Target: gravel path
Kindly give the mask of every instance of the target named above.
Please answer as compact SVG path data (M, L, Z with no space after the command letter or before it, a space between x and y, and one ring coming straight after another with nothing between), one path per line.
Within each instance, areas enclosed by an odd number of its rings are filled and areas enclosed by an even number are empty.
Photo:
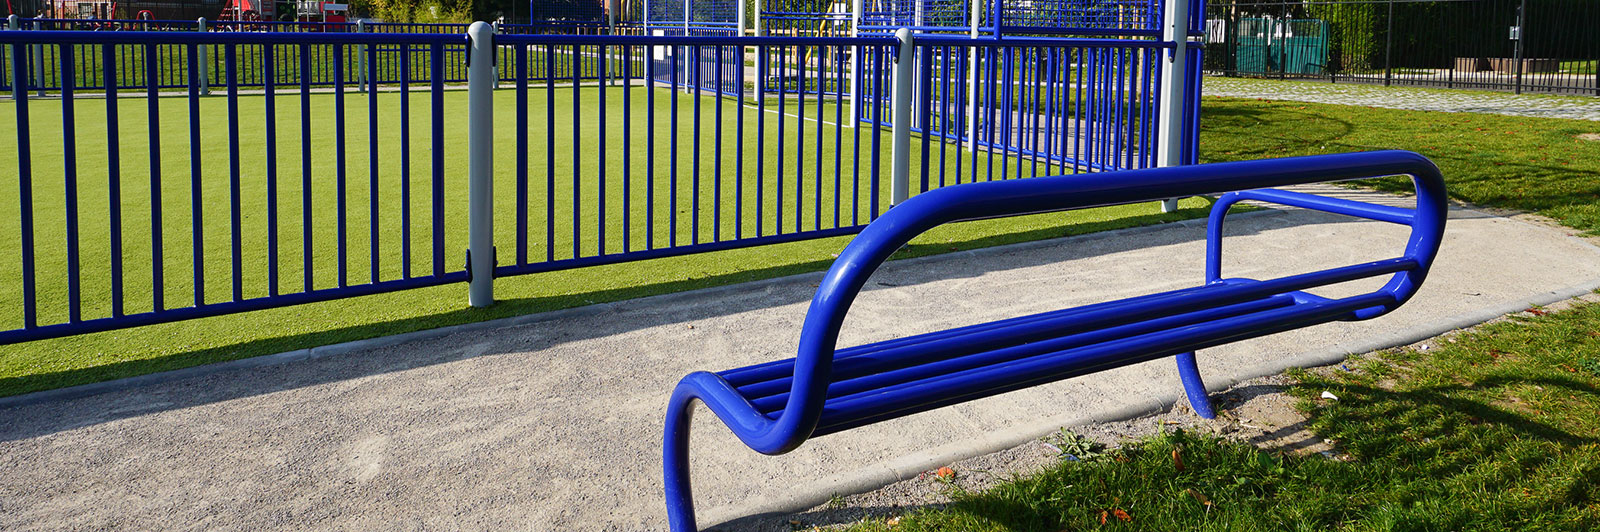
M1515 94L1494 92L1394 87L1364 84L1266 80L1216 77L1208 77L1203 81L1204 95L1281 100L1400 109L1452 112L1468 112L1520 116L1600 121L1600 98L1592 97Z

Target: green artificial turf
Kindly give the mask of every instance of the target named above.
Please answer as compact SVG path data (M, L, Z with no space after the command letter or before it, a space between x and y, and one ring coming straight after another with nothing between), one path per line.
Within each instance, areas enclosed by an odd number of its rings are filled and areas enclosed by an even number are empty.
M343 147L333 119L341 99L322 93L309 95L310 137L301 150L301 95L279 95L275 103L276 154L267 156L266 97L249 95L238 98L240 261L232 262L229 108L226 97L198 98L198 143L190 142L188 99L159 97L162 303L167 308L232 299L235 278L244 299L269 295L274 264L280 293L319 289L346 284L368 283L373 277L371 194L377 194L377 280L462 270L466 256L466 92L446 91L437 110L426 91L409 97L409 115L402 115L398 93L346 94ZM880 179L887 181L891 162L887 130L874 144L871 129L834 128L837 107L808 100L804 133L797 125L798 102L770 100L766 114L727 100L662 90L606 88L603 108L598 87L529 90L527 146L518 145L515 90L496 92L495 236L499 265L557 260L652 247L825 228L843 225L865 221L873 208L870 184L875 149ZM449 325L825 269L849 237L823 239L497 279L497 304L484 310L465 307L465 283L18 344L0 346L0 396ZM82 320L112 315L111 165L105 100L74 100L75 168L65 166L62 101L28 100L38 324L60 323L70 319L66 182L75 183ZM118 99L117 157L123 313L153 309L149 98ZM926 234L899 254L906 257L1203 216L1205 200L1189 199L1180 212L1163 214L1152 204L956 224ZM0 285L0 328L19 328L24 320L17 151L0 154ZM978 152L978 175L1028 176L1052 170ZM931 142L930 180L939 180L936 164L970 173L974 159L954 146ZM437 189L442 201L442 242L436 262L432 234L435 153L441 156ZM203 289L195 290L194 205L200 207ZM17 104L0 103L0 135L15 135ZM369 158L368 98L377 99L377 154ZM516 225L519 192L525 193L529 228L524 241ZM922 141L914 138L911 158L913 182L920 182ZM340 196L344 197L346 256L338 255ZM432 148L430 120L443 119L442 151ZM655 111L654 147L642 142L650 108ZM621 108L625 92L631 110L626 151ZM526 154L527 189L519 189L520 154ZM276 254L270 232L269 203L276 206ZM607 109L604 150L598 125L601 108ZM311 209L302 209L302 188L310 184ZM858 130L863 163L852 166ZM409 139L402 139L401 116L409 116ZM276 182L269 182L267 160L275 161ZM377 187L372 188L368 162L375 161ZM876 198L880 212L889 202L886 193ZM301 168L308 160L312 172L304 183ZM190 162L200 165L197 190ZM629 221L622 224L625 189ZM752 211L761 208L759 233Z
M1348 362L1349 369L1326 373L1294 372L1298 382L1289 388L1318 437L1332 439L1346 459L1290 455L1204 435L1166 433L1095 458L1063 463L980 493L957 493L952 505L915 510L894 522L876 520L857 525L854 530L936 531L1185 530L1275 531L1290 530L1375 531L1412 530L1491 531L1516 530L1589 531L1600 527L1600 375L1600 336L1593 325L1600 321L1600 305L1589 304L1570 311L1516 318L1430 344L1427 350L1392 350ZM1320 398L1323 390L1335 394L1337 402Z

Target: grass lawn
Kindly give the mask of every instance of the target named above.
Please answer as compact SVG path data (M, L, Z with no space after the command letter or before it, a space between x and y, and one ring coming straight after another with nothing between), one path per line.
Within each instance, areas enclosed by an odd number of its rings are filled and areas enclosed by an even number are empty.
M1291 391L1317 437L1332 439L1348 459L1287 455L1206 435L1171 433L1136 442L1102 458L1060 464L980 493L956 493L951 505L915 511L893 522L878 520L860 524L854 530L1045 531L1111 528L1149 530L1596 530L1600 524L1600 351L1600 303L1558 312L1536 311L1430 343L1428 349L1394 349L1351 360L1350 371L1295 371ZM1389 148L1411 149L1428 155L1443 168L1452 196L1476 203L1537 212L1592 233L1600 229L1600 143L1576 139L1575 135L1600 131L1600 124L1580 121L1434 113L1239 99L1206 99L1202 147L1205 159L1214 161ZM1324 389L1338 396L1338 402L1319 399ZM1378 187L1401 189L1399 181L1383 181Z
M1571 227L1595 233L1600 227L1600 142L1579 139L1579 134L1600 133L1600 122L1463 113L1412 111L1280 101L1207 98L1202 109L1201 161L1211 162L1384 149L1407 149L1426 155L1442 168L1451 197L1478 204L1540 213ZM1410 180L1390 179L1362 183L1387 190L1410 192Z
M856 526L859 531L1047 531L1110 528L1133 530L1561 530L1582 531L1600 528L1600 415L1600 338L1593 325L1600 322L1600 304L1589 304L1565 312L1518 317L1432 343L1430 350L1395 349L1352 360L1350 372L1295 372L1298 383L1289 388L1318 436L1335 440L1348 459L1285 455L1207 435L1166 433L1082 462L1063 462L1043 472L978 493L958 493L949 507L912 512L891 527L883 520ZM1331 391L1339 401L1318 399L1323 390Z
M557 87L555 127L531 123L528 144L529 260L561 259L629 249L678 244L757 234L753 217L736 226L735 209L763 208L761 234L835 226L835 198L841 226L870 214L870 158L858 169L841 160L836 187L833 153L852 154L857 130L807 122L803 138L794 118L766 113L763 151L755 150L756 111L745 110L745 181L735 181L738 107L723 101L723 137L715 135L716 98L699 100L702 128L694 129L695 97L655 90L655 156L637 139L623 155L622 87L607 89L607 149L598 148L598 88L574 90ZM497 283L498 304L488 309L465 309L465 285L451 285L0 347L0 396L423 329L824 269L849 237L827 239L500 279ZM402 138L399 94L378 93L377 187L369 181L367 94L347 94L343 151L332 118L337 100L331 93L310 96L310 209L302 209L300 96L277 97L278 288L285 293L303 290L308 275L316 289L338 286L340 265L349 284L392 279L430 273L435 265L431 237L432 156L429 93L411 96L410 138ZM226 98L200 98L199 143L190 142L187 100L160 98L163 300L167 308L232 298L228 112ZM61 323L69 317L61 101L35 100L29 102L40 323ZM83 318L111 315L108 141L104 101L89 99L74 104ZM118 100L125 312L152 309L151 193L146 99ZM1207 202L1191 198L1179 213L1161 214L1154 204L958 224L925 235L902 255L913 256L1202 216ZM263 96L248 96L239 100L240 131L241 294L257 298L269 294L269 193ZM465 92L446 92L440 115L444 118L442 262L443 271L461 270L466 242ZM500 265L518 261L516 93L497 92L496 239ZM22 326L17 153L0 153L0 269L0 328ZM633 139L646 129L647 90L631 90ZM201 236L193 238L191 159L199 161ZM991 165L1032 176L1033 166L979 153L980 175ZM958 150L934 143L929 164L942 162L954 172ZM15 103L0 103L0 135L15 135ZM529 91L529 115L543 118L550 95L541 89ZM833 121L836 108L807 103L806 117ZM346 257L338 256L340 195L344 197ZM367 208L377 192L377 267L372 262L374 227ZM890 138L880 138L880 173L888 178ZM601 215L599 165L606 164L605 217ZM627 241L620 216L625 192L630 202ZM197 291L194 274L197 241L204 280ZM921 142L913 142L913 176L919 175ZM862 129L862 153L872 153L871 130ZM693 157L696 137L704 147L722 145L721 158L710 148ZM340 151L347 158L342 194L338 176ZM775 217L781 182L784 218ZM780 131L786 164L777 166ZM311 221L310 239L301 237L305 219ZM546 196L556 198L553 212L544 210ZM573 108L579 108L581 128L573 126ZM555 236L547 240L543 229L548 220ZM696 186L706 201L693 206ZM763 164L762 182L749 178ZM300 266L309 248L311 268ZM969 154L958 167L971 171ZM669 122L675 105L680 123Z

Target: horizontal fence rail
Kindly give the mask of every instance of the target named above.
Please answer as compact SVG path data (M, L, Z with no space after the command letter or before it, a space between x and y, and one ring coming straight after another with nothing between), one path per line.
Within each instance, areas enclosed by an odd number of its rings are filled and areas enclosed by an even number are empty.
M1182 106L1197 107L1198 77L1166 60L1175 44L1147 39L965 38L952 36L768 37L492 33L487 24L437 33L388 32L362 24L357 32L0 31L9 89L15 149L0 168L16 168L15 185L0 198L0 258L0 299L20 311L0 317L0 344L468 281L474 305L489 304L493 278L855 233L908 195L963 183L1161 166L1160 146L1180 142L1192 156L1197 109L1169 136L1160 122L1162 76L1181 75L1190 91ZM39 98L33 70L52 66L48 97Z
M450 61L447 46L461 46L463 35L75 32L0 32L0 45L10 51L8 71L25 80L27 46L45 48L46 56L62 65L60 98L36 101L23 86L14 92L16 196L0 208L5 215L4 255L21 258L0 268L5 299L22 310L8 317L0 344L466 281L458 229L446 212L464 210L453 192L463 181L447 173L445 117L451 114L441 73ZM94 99L75 94L79 55L99 56L105 77L120 77L115 57L124 53L152 63L167 49L177 48L195 73L201 46L208 46L230 66L214 81L216 97L201 97L200 75L175 78L188 89L179 95L161 93L174 82L156 69L143 70L144 84L127 93L116 83ZM435 72L430 83L408 83L363 97L341 96L353 83L352 63L339 60L376 45L414 47L419 69ZM277 68L307 68L318 48L336 59L327 66L333 92L320 94L303 75L294 83L275 83ZM263 79L260 95L240 95L243 79Z

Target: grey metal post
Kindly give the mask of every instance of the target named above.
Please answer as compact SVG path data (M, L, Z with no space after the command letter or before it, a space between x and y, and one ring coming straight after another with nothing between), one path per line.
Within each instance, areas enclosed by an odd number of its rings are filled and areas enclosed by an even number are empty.
M493 27L479 20L473 23L467 31L470 42L468 73L469 123L469 186L469 248L468 253L470 264L469 304L474 307L485 307L494 303L493 282L495 259L493 240L493 154L494 132L493 122L494 74L494 42Z
M24 78L25 73L18 69L13 69L11 73L13 82L12 85L14 100L19 100L25 98L25 89L23 83L18 82ZM7 17L7 29L11 31L17 31L21 30L20 19L16 14L12 14Z
M910 29L902 27L895 32L895 37L900 41L893 72L894 88L892 104L892 155L891 206L898 205L909 198L911 110L912 112L912 82L915 76L916 65L912 33Z
M203 44L196 45L197 57L197 63L200 71L190 75L198 75L198 84L201 95L210 95L209 81L210 83L209 74L211 66L209 60L209 50L207 46ZM207 21L204 17L197 18L197 31L203 33L208 32Z
M42 97L46 95L45 86L44 58L44 44L36 44L30 46L33 57L33 72L38 96ZM34 30L38 31L43 30L41 22L34 22Z
M1183 129L1183 111L1186 106L1185 81L1188 74L1187 50L1188 2L1184 0L1170 1L1166 3L1163 39L1175 44L1168 57L1169 65L1164 69L1160 84L1161 96L1158 119L1158 166L1163 167L1182 165ZM1161 208L1163 212L1174 212L1177 208L1177 198L1162 201Z
M361 92L366 92L369 90L368 83L369 83L367 61L368 50L367 45L363 44L358 46L358 86ZM366 33L366 19L358 19L356 22L356 33L361 34Z
M756 45L756 74L753 78L755 83L754 90L757 105L764 101L765 95L765 80L768 51L764 45ZM762 21L762 0L756 0L754 4L754 30L756 38L766 36L766 31Z
M862 83L862 68L861 47L856 47L851 53L849 66L851 73L850 94L850 127L858 127L861 118L860 107L861 93L859 89ZM860 27L863 20L864 0L853 0L851 6L851 36L857 39L860 35Z
M978 94L978 47L974 45L969 48L967 104L966 115L966 124L968 136L967 150L975 156L976 146L978 112L977 108ZM970 0L971 5L969 39L978 39L982 12L981 6L982 2Z

